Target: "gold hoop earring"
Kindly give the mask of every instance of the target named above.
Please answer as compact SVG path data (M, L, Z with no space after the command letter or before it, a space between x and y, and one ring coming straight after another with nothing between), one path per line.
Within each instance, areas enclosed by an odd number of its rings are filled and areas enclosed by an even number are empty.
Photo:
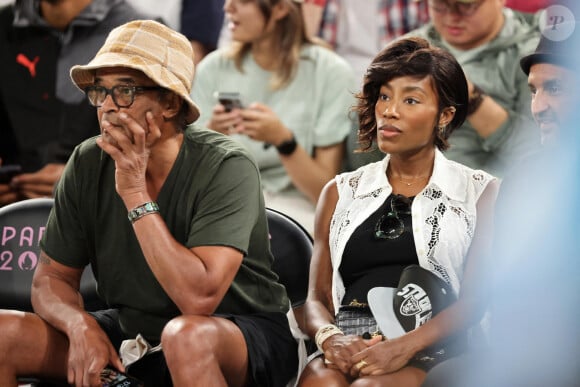
M444 134L446 129L446 125L439 125L438 127L439 133L442 137Z

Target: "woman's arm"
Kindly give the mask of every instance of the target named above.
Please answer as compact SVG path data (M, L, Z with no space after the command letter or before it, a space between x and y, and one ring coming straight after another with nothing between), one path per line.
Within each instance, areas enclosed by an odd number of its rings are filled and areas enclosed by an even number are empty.
M335 312L332 299L332 276L333 270L330 257L329 238L330 222L335 209L338 198L338 194L335 181L331 180L323 189L317 208L315 221L314 246L310 269L309 290L304 309L307 333L312 339L316 339L317 333L334 323ZM349 373L352 367L351 356L376 343L380 339L365 340L355 335L346 336L335 328L331 328L332 335L323 340L318 340L317 345L324 354L326 367L337 368L345 374Z
M324 325L334 323L334 317L335 313L332 301L332 265L330 256L329 237L331 220L338 198L336 183L332 179L323 189L316 209L313 253L310 265L309 286L307 298L304 306L306 329L308 335L313 339L318 329Z
M316 147L314 150L314 157L309 156L302 147L298 146L295 152L289 156L280 155L281 161L296 187L308 197L314 203L316 203L325 184L337 174L339 173L341 165L345 152L345 142L336 144L325 147ZM308 173L303 172L308 170Z
M311 203L316 203L325 184L339 173L345 149L345 144L344 141L324 147L315 147L312 157L297 141L296 149L290 154L280 154L280 158L283 165L295 186L310 199ZM248 109L239 111L244 121L235 127L235 131L244 134L257 141L262 141L275 147L279 146L293 138L293 133L268 106L260 103L252 103Z

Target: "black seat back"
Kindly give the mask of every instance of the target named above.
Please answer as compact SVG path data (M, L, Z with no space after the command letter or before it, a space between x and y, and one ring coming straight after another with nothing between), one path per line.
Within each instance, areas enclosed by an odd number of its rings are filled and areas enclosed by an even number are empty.
M305 301L308 289L309 270L310 260L312 253L312 239L306 230L298 223L287 215L275 210L268 208L267 213L271 248L274 258L273 270L278 274L281 283L285 286L293 308L301 306Z
M34 270L37 266L40 254L39 243L45 230L47 220L54 203L53 198L38 198L16 202L0 208L0 308L32 311L31 298L31 285ZM85 302L85 307L89 310L94 310L103 307L96 293L96 282L89 266L84 272L81 282L81 293Z

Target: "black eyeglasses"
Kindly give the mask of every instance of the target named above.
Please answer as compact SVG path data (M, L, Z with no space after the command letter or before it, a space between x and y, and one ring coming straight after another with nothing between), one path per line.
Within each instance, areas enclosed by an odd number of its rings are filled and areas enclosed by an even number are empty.
M451 10L455 13L461 16L466 17L472 16L478 9L483 2L483 0L475 1L470 3L466 3L455 1L451 3L447 1L439 0L431 0L429 3L431 8L436 12L444 14L449 12Z
M110 89L100 86L93 85L85 88L85 92L90 103L96 107L101 107L106 99L107 95L111 95L114 103L117 107L122 108L130 107L133 104L136 93L153 90L162 90L165 88L158 86L133 86L121 85L115 86Z
M392 195L390 205L392 210L381 216L376 224L374 234L375 238L380 239L395 239L401 236L405 230L405 225L403 221L398 215L411 215L411 209L412 199L402 195Z

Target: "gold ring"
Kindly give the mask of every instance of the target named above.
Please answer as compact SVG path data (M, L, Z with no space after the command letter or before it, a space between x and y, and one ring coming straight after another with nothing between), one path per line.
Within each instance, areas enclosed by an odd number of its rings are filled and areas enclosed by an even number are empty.
M355 366L359 371L365 367L369 365L364 359L355 364Z

